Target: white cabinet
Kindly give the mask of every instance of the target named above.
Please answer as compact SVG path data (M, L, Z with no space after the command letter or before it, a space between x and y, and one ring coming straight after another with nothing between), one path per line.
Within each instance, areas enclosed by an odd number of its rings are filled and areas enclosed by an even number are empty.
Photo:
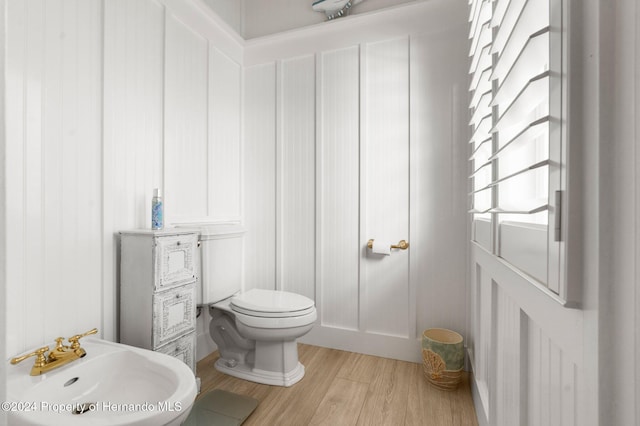
M121 238L120 267L120 342L168 354L184 361L195 373L196 335L196 289L198 278L197 250L198 242L198 231L183 229L168 229L159 231L147 230L120 231Z

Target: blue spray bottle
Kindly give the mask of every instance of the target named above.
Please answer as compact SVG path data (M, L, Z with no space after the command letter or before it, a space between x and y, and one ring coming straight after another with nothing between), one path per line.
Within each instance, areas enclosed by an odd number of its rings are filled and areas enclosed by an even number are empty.
M152 229L159 230L163 229L163 203L159 188L154 188L154 195L152 201L151 213L152 217L151 216Z

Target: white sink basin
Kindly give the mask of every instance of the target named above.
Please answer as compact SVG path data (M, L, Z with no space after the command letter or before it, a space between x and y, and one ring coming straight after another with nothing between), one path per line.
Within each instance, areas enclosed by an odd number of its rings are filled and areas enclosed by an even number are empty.
M178 425L186 419L192 407L197 391L196 381L192 370L178 359L159 353L98 339L84 338L81 346L88 352L85 357L39 376L29 376L33 361L28 359L15 366L7 366L7 401L10 405L9 425Z

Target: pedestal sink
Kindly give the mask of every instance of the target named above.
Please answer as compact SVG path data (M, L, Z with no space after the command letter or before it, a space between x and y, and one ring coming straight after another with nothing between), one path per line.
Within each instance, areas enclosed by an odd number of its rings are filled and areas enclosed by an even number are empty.
M31 362L25 361L15 366L7 366L7 400L2 407L8 414L9 425L179 425L186 419L192 407L197 391L196 381L192 370L179 360L164 354L98 339L87 338L81 343L87 354L85 357L39 376L30 376Z

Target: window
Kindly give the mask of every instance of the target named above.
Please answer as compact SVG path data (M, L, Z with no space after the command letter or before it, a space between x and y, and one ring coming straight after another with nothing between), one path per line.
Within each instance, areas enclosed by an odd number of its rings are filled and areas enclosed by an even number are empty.
M471 162L471 209L474 241L527 274L542 286L563 298L559 263L561 246L559 227L562 188L563 100L562 31L561 0L470 0L470 82L471 136L470 140Z

